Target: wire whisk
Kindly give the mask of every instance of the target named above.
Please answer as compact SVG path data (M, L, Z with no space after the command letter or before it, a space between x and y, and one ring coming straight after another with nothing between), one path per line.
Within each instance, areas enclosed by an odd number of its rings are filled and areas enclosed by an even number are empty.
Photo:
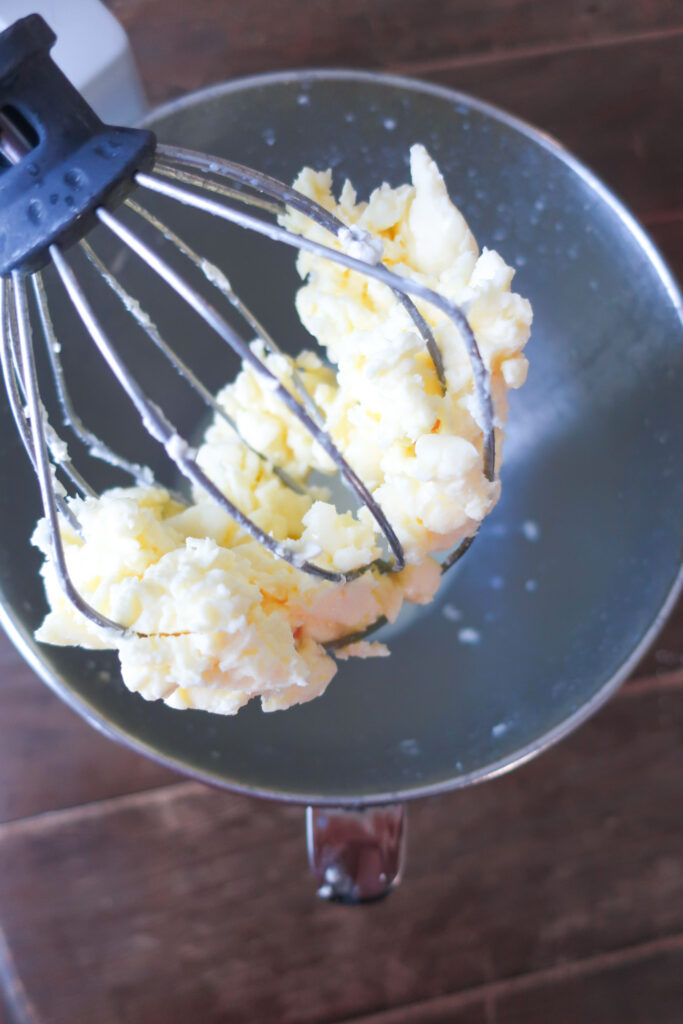
M71 459L66 442L50 422L39 389L34 344L39 341L45 348L63 421L94 457L107 461L141 485L155 482L149 468L118 453L82 423L70 394L42 270L49 264L106 364L136 410L145 429L162 447L183 476L222 507L243 531L275 555L304 572L339 584L370 570L399 571L405 566L404 550L386 514L327 431L324 417L293 366L291 392L220 311L225 302L237 312L267 353L281 353L278 343L232 288L227 277L143 203L152 194L324 258L379 281L393 291L421 337L443 393L447 387L442 359L432 330L414 302L427 302L455 323L470 359L483 436L483 472L490 482L495 478L495 446L490 381L464 310L432 290L383 266L369 239L296 190L267 175L231 161L157 143L151 131L104 126L48 56L56 37L40 17L32 14L0 34L0 209L5 223L0 234L0 356L7 395L19 434L37 475L55 570L61 587L75 608L97 626L125 633L127 628L101 614L81 596L70 577L61 534L63 522L78 533L80 523L66 499L67 492L90 497L97 493ZM167 414L146 393L124 360L74 267L72 253L76 247L169 364L195 392L211 414L221 417L240 435L237 424L168 341L93 246L90 233L99 224L168 286L270 389L330 458L359 506L366 506L386 544L386 555L345 574L320 567L287 542L275 539L239 508L200 467L194 449ZM329 246L294 233L277 223L292 208L331 235ZM161 254L163 241L211 284L216 301L210 301ZM444 572L466 551L473 539L469 536L441 563ZM283 467L272 467L286 484L297 487Z

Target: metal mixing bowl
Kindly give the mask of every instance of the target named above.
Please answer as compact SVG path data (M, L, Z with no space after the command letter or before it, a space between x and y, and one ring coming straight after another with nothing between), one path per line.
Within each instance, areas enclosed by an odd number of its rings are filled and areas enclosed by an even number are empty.
M410 612L391 632L392 658L344 663L324 698L286 712L265 715L253 704L232 719L151 704L124 689L114 655L37 645L31 636L46 608L29 537L39 510L36 484L3 401L0 411L2 476L0 570L3 621L12 639L49 686L99 730L181 771L220 786L279 799L319 804L359 804L409 798L460 787L509 769L538 753L582 722L614 692L652 639L680 584L683 407L681 298L651 241L609 191L553 140L495 109L446 89L374 74L326 71L262 76L209 89L160 109L150 120L162 140L226 155L290 181L303 163L332 170L339 185L348 174L363 196L383 178L395 185L407 180L407 148L418 140L430 149L481 245L497 248L518 271L514 286L531 300L535 313L528 384L512 398L503 472L503 496L472 549L430 608ZM252 302L284 347L297 348L305 339L291 307L296 278L292 252L182 209L172 223L197 248L221 264L244 298ZM101 398L96 354L77 360L77 395L85 421L101 429L112 428L124 448L137 449L141 431L134 415L119 415ZM193 358L204 379L220 386L229 374L212 349L196 345ZM180 318L170 340L185 345L193 327ZM193 410L178 410L189 430Z

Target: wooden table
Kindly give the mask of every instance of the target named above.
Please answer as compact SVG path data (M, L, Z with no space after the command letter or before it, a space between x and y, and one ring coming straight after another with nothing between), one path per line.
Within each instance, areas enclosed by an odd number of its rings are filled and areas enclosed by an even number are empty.
M681 606L632 679L603 711L559 747L503 779L413 806L406 883L383 904L348 911L316 901L305 863L301 811L206 790L116 746L89 729L42 686L5 640L0 641L0 975L8 1006L0 1009L1 1024L170 1024L232 1022L354 1022L365 1024L679 1024L683 1019L683 753L683 610ZM683 271L683 8L678 0L602 0L568 3L558 0L344 0L112 0L111 5L128 30L154 102L232 76L280 67L340 65L389 69L455 86L504 106L558 136L615 188L647 226L680 276Z

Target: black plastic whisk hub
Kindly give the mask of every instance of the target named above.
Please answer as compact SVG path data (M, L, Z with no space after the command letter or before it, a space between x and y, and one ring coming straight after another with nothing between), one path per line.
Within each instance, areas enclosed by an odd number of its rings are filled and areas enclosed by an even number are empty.
M31 15L14 23L0 35L0 276L17 269L29 274L48 263L51 244L67 247L85 236L96 222L96 207L116 208L134 187L134 173L151 168L157 143L151 131L105 125L49 56L57 37L39 15Z

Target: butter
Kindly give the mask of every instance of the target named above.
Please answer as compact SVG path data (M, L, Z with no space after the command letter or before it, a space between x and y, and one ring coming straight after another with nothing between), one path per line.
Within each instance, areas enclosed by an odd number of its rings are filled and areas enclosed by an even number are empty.
M328 432L384 510L404 547L408 567L396 574L365 573L347 584L335 584L304 573L269 553L240 530L223 509L197 488L189 508L178 505L162 487L146 486L113 489L99 497L69 500L83 535L63 527L65 554L74 583L89 603L130 630L123 638L95 626L74 609L60 589L50 557L46 524L38 523L33 542L44 552L43 574L50 610L36 635L43 642L118 649L124 684L147 699L165 701L169 706L232 714L256 696L265 711L286 708L322 695L337 669L324 644L371 626L380 616L395 622L404 601L428 604L439 586L440 568L433 556L474 533L499 496L499 482L488 482L482 471L482 435L469 360L456 326L427 302L417 302L442 352L447 388L444 396L421 337L387 285L301 250L296 263L304 283L295 299L299 316L328 358L307 350L295 358L269 353L258 340L251 347L285 388L296 396L294 371L325 418ZM531 325L530 303L511 291L513 272L495 251L480 250L462 215L451 202L441 175L423 146L411 147L411 185L381 186L362 204L348 181L335 202L330 173L303 169L294 186L336 214L348 227L334 237L291 210L281 220L287 228L373 263L382 255L384 265L434 290L465 308L492 381L499 453L507 410L506 391L524 384L527 364L523 351ZM276 465L303 485L312 469L327 475L335 469L329 457L281 401L270 379L247 365L217 396L238 427L245 444L222 418L216 416L196 454L200 465L215 483L258 526L324 568L347 574L382 556L381 535L368 509L339 513L322 487L298 493L273 472ZM386 656L385 645L360 641L345 648L341 657ZM180 437L167 444L172 457L190 453Z

